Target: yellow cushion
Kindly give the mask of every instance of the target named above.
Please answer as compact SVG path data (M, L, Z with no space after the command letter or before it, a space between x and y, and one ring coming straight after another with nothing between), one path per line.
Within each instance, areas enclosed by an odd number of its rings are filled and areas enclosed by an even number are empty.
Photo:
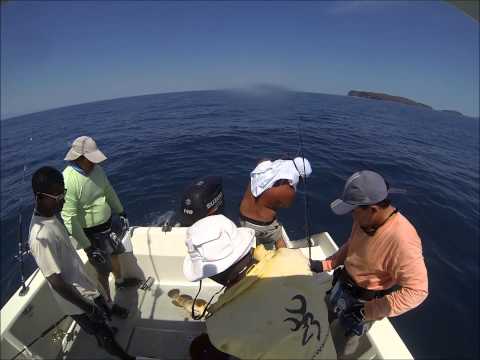
M255 249L255 257L259 262L248 270L246 277L226 291L211 308L212 316L206 320L207 329L211 342L217 349L242 359L329 359L336 358L336 354L329 330L326 305L324 301L325 292L330 288L330 280L327 274L314 275L310 272L308 261L299 250L282 248L277 250L267 251L261 245Z

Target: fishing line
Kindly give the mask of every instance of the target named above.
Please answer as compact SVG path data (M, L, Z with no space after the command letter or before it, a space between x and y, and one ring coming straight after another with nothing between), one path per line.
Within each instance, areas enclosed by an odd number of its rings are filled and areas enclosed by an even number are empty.
M202 280L200 280L199 288L197 293L193 301L191 309L191 313L192 319L197 320L199 320L203 318L208 310L209 307L215 296L219 294L221 292L227 287L225 286L224 286L214 294L206 305L201 315L197 316L194 311L194 307L196 303L198 297L202 288Z
M305 237L308 244L309 262L311 263L312 259L311 254L311 248L310 219L308 191L306 171L304 152L303 145L302 131L300 123L301 117L300 115L297 122L297 129L299 145L299 153L302 159L303 165L303 172L304 176L302 176L304 184L304 206L305 228ZM296 168L295 161L294 163Z
M17 232L18 252L17 259L20 264L20 279L22 288L18 295L23 296L29 291L29 287L25 285L25 279L24 256L28 254L29 252L24 243L23 238L23 201L19 195L19 204L18 215ZM21 183L21 190L25 190L25 181L27 169L26 154L29 153L30 146L33 139L33 133L31 128L30 130L30 135L28 139L28 145L24 148L23 165L23 171ZM22 191L19 192L22 193Z

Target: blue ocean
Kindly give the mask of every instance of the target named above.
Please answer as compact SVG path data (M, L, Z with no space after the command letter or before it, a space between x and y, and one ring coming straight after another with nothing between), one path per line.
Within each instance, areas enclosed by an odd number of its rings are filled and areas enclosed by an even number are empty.
M20 213L23 219L22 236L26 239L33 201L30 184L32 171L46 164L64 169L63 158L73 139L81 135L91 135L109 159L103 165L126 210L132 225L158 225L163 213L178 208L181 193L195 179L208 175L219 175L223 177L227 216L236 221L240 201L249 179L249 173L261 157L277 158L299 154L301 137L305 155L311 162L313 169L308 185L312 234L328 230L339 246L345 242L350 232L351 218L334 216L328 204L341 194L345 180L354 172L365 168L382 173L392 186L405 189L405 194L392 195L394 204L415 226L422 239L424 255L429 273L429 297L421 306L391 321L414 356L418 358L479 358L479 244L479 119L395 103L342 96L286 91L203 91L150 95L95 102L46 111L1 121L1 198L2 304L19 285L19 265L12 260L17 251L18 219ZM304 190L301 186L294 207L280 212L279 216L292 240L305 236ZM32 257L26 257L25 266L30 274L35 266Z

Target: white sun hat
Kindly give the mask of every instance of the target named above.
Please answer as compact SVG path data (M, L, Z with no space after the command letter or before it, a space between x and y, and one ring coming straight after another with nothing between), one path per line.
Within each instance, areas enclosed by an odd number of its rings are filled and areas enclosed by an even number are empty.
M285 160L281 159L273 161L268 160L264 161L257 165L255 169L251 172L250 177L251 182L250 185L252 194L254 197L258 197L264 192L272 187L277 180L288 180L295 189L299 181L299 177L308 177L313 172L309 161L306 158L298 157L292 160Z
M107 159L107 158L98 148L95 141L91 137L85 136L80 136L74 140L69 151L68 152L65 157L64 160L70 161L75 160L82 155L90 161L94 163L99 163Z
M189 254L184 258L183 271L186 278L190 281L197 281L220 273L224 271L241 259L251 250L255 243L255 234L254 230L242 227L238 228L234 223L223 215L212 215L197 221L187 230L187 235L185 243Z

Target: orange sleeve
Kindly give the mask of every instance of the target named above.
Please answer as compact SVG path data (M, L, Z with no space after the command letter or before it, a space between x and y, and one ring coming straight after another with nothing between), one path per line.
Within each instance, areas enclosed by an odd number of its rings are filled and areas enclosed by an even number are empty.
M324 271L328 271L332 270L341 265L343 265L347 255L350 241L350 238L339 250L325 260L322 261L322 264Z
M428 295L428 280L427 271L422 254L420 239L417 238L410 241L403 239L398 249L397 256L390 256L391 261L386 264L386 268L396 282L401 288L381 298L372 300L366 303L365 308L365 316L366 320L378 320L384 317L392 317L397 316L420 305Z

